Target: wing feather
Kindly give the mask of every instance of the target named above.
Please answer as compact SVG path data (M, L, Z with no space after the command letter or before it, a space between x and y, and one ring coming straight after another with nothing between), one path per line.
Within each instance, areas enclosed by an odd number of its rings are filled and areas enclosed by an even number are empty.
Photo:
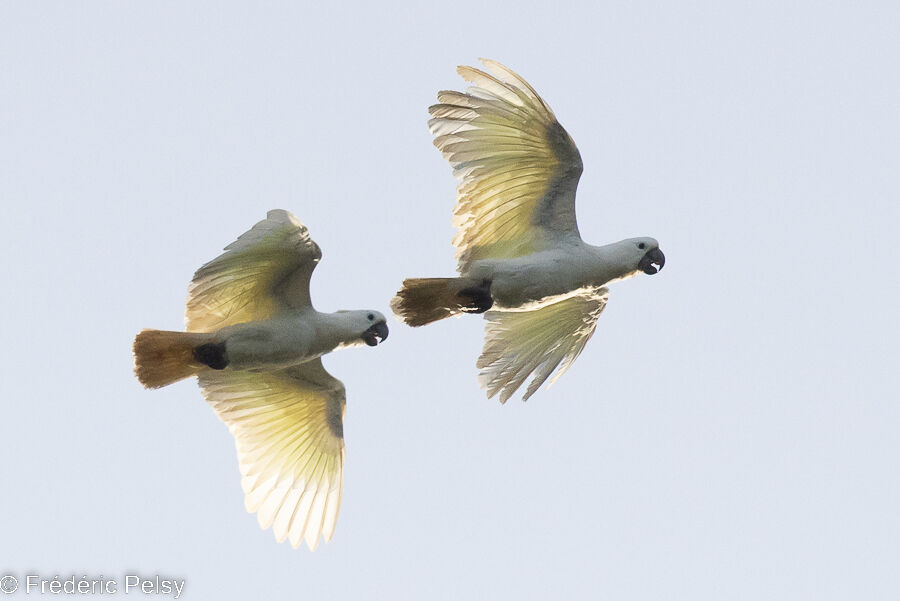
M342 420L345 404L344 386L323 369L320 358L300 365L275 372L225 371L208 371L201 374L199 380L204 396L235 437L246 509L255 513L262 529L272 527L276 540L281 542L289 538L295 548L304 541L314 550L322 537L328 542L333 535L339 510L343 479L344 450Z
M476 365L479 369L479 383L486 388L488 398L500 393L500 401L504 403L531 377L523 397L525 401L552 375L551 384L568 369L581 352L595 330L596 322L606 305L609 291L605 288L588 288L536 309L525 311L486 311L485 345Z
M483 258L509 258L540 250L553 237L578 235L575 213L575 190L582 171L582 162L577 149L548 106L528 83L509 69L494 61L481 59L491 73L462 65L457 72L472 85L465 92L443 91L438 93L438 104L431 106L429 124L436 146L450 163L459 182L453 223L459 230L454 240L460 269L463 273L471 262Z
M225 248L225 252L197 270L189 287L185 326L188 331L207 332L238 323L266 319L286 308L310 306L309 287L310 276L321 257L320 247L310 238L307 228L295 217L285 210L268 211L267 217Z

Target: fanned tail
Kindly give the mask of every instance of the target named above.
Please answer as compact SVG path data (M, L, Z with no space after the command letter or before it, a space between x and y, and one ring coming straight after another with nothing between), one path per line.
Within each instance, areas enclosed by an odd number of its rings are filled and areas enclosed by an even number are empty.
M413 278L404 280L402 287L391 301L390 305L395 314L411 326L416 327L428 324L462 312L475 313L483 313L492 307L493 300L490 294L490 281L467 278Z
M205 366L196 359L194 352L195 348L211 340L211 334L201 333L165 331L145 329L136 336L133 346L135 362L135 373L140 382L147 388L159 388L197 374Z

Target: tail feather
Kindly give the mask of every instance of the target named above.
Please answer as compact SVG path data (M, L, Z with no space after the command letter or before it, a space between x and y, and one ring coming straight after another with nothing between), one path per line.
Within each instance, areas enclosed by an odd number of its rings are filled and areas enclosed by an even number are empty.
M464 312L483 312L490 308L493 302L490 296L490 282L466 278L411 278L404 281L401 289L392 300L390 305L395 314L411 326L416 327L424 325Z
M211 340L211 334L201 333L165 331L145 329L136 336L133 346L135 361L135 373L140 382L147 388L159 388L197 374L205 366L195 359L194 348Z

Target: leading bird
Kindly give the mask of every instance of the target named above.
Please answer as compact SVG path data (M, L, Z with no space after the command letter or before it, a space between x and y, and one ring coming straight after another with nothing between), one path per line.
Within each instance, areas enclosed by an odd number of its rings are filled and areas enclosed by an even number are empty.
M608 299L607 284L642 273L656 274L666 261L657 241L651 237L631 238L601 246L588 245L580 237L575 214L576 188L584 166L576 146L549 107L525 80L498 62L481 59L489 72L463 65L456 70L471 85L466 92L440 91L437 103L429 108L429 126L436 146L451 165L459 182L453 224L459 229L454 240L459 278L408 278L390 304L395 313L410 326L421 326L459 313L485 313L485 344L477 363L480 384L486 388L489 399L498 393L503 403L533 374L522 400L527 399L556 371L551 383L568 369L584 348Z
M341 347L363 345L375 346L389 335L384 316L375 310L319 312L312 307L309 290L311 274L323 255L303 224L285 210L271 210L265 218L227 247L223 254L199 268L189 286L185 333L143 329L134 340L135 374L145 387L158 388L195 375L206 399L235 437L247 511L256 512L261 528L272 528L279 543L289 538L295 549L303 540L314 550L322 537L330 541L336 525L343 485L345 386L323 368L321 356Z

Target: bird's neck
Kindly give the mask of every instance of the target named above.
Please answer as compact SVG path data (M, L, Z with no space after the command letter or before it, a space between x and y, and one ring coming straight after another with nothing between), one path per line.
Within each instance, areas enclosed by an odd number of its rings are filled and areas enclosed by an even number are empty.
M327 353L340 347L362 345L359 335L354 332L351 326L349 313L344 311L338 311L331 313L316 312L315 324L316 332L315 342L316 352ZM322 350L317 348L321 346Z
M616 281L633 277L637 272L633 264L633 258L630 253L629 242L622 241L600 246L586 245L589 257L589 284L600 286Z

